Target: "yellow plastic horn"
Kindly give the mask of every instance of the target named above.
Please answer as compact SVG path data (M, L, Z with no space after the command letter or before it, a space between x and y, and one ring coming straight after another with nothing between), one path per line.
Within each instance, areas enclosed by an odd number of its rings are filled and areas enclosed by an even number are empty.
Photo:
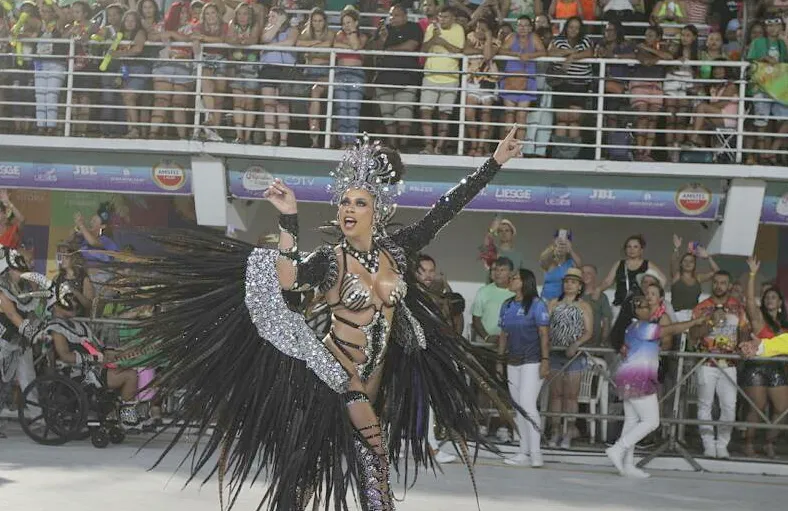
M113 41L109 49L105 55L98 69L103 72L107 71L112 59L112 54L118 47L123 37L123 32L117 32Z

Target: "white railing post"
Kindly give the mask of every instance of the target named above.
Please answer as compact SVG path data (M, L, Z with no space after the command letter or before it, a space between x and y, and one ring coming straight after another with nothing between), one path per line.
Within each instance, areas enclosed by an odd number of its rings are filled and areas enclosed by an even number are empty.
M746 104L746 98L747 80L745 79L746 75L746 66L740 66L739 81L737 120L736 148L735 163L742 164L743 155L744 131Z
M195 107L195 112L193 125L193 132L192 137L197 138L199 134L199 128L201 125L201 121L200 117L203 110L204 110L204 106L201 100L202 81L203 63L203 47L201 43L197 47L197 52L195 53L195 57L197 64L196 72L195 99L194 103Z
M605 77L606 73L606 61L602 60L599 65L599 79L597 83L597 99L598 97L597 110L595 152L594 160L602 160L602 151L603 137L604 115L603 117L604 107Z
M66 137L70 136L73 99L73 78L74 68L75 46L75 40L70 38L68 57L66 83L66 106L64 122L64 136Z
M461 156L464 154L464 143L465 131L466 109L465 109L467 98L467 84L468 76L467 72L469 60L468 56L464 55L461 61L461 78L460 82L461 86L460 94L459 109L458 142L457 154Z
M328 80L329 80L327 92L327 97L324 148L330 150L332 137L331 135L332 127L333 103L334 89L336 69L336 53L332 50L330 53L329 71Z

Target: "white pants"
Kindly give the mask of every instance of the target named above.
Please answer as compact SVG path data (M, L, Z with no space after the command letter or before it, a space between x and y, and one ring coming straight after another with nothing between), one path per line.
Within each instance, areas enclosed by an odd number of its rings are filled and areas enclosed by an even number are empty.
M540 424L540 418L537 406L538 398L543 381L540 377L540 363L528 363L518 366L508 365L507 367L510 393L515 402L527 413L530 421L519 412L516 416L516 423L520 437L519 454L529 454L540 453L540 431L531 423Z
M735 367L719 368L712 366L701 366L697 372L697 385L698 411L697 416L699 420L712 420L712 408L715 394L719 401L720 413L719 422L731 422L735 420L737 395L736 384L737 372ZM717 444L726 448L730 440L733 427L721 424L717 429ZM706 425L698 427L704 445L713 444L715 439L714 426Z
M621 436L617 443L628 451L634 448L638 442L645 438L648 434L657 429L660 423L659 412L659 405L657 393L642 397L624 400L624 422Z
M692 318L692 310L682 310L680 311L676 311L675 314L676 320L677 322L681 322L690 321Z
M42 60L37 66L34 77L36 104L36 113L37 127L42 128L55 128L57 125L58 107L59 95L66 76L66 68L63 63L50 60Z

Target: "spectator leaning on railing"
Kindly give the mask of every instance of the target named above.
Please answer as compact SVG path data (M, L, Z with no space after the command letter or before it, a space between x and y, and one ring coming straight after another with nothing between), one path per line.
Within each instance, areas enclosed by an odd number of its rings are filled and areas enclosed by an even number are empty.
M516 124L520 127L516 137L521 140L525 137L525 128L527 120L527 108L539 98L535 94L537 87L536 79L537 69L535 59L545 55L546 51L541 39L534 33L532 20L524 15L518 18L516 32L505 41L499 54L517 58L517 60L509 60L505 61L504 77L500 84L504 90L501 94L506 110L506 124L511 125Z
M767 139L763 134L768 131L770 117L788 117L788 106L772 98L764 89L763 82L754 86L754 101L753 107L754 115L758 117L753 124L761 134L758 139L758 149L773 151L760 154L760 162L764 164L777 165L778 161L775 152L781 149L784 143L782 138L774 137L770 146ZM776 17L765 20L766 36L753 40L746 58L757 65L769 65L774 66L788 63L788 48L782 36L785 26L782 18ZM782 134L788 133L788 122L784 119L776 119L773 131ZM782 66L776 70L782 76L786 66ZM771 77L764 77L765 80L777 80L785 78Z
M404 147L411 132L414 107L421 78L419 59L416 57L397 55L378 56L377 65L379 69L374 80L376 96L387 134L392 136L398 135L404 138L389 138L386 144L394 148ZM418 51L424 36L419 25L408 20L406 10L398 4L391 7L389 14L389 23L380 27L369 45L371 49L395 52L413 52Z
M323 109L323 103L319 100L325 96L328 90L327 83L329 74L330 54L318 52L304 54L305 63L304 74L307 81L313 84L311 88L309 108L309 127L311 140L313 148L319 147L320 115ZM334 35L329 29L327 15L322 9L314 8L310 13L309 19L298 39L296 46L314 48L329 48L333 45ZM253 104L247 111L253 111ZM239 8L244 4L239 4Z
M251 130L255 125L257 119L256 108L256 97L261 86L256 80L258 72L256 64L258 57L257 51L242 47L256 44L259 40L262 28L262 24L256 21L253 10L245 3L239 3L229 24L228 33L228 43L238 47L231 51L230 56L231 63L230 67L233 78L229 85L233 95L233 120L236 132L236 138L234 142L238 144L245 144L250 142L252 138Z
M560 93L553 96L554 108L571 111L556 112L556 124L553 136L554 145L552 153L553 158L577 158L581 148L576 145L562 147L562 143L581 144L582 140L580 127L583 115L582 110L587 109L592 102L585 94L589 92L592 64L580 62L584 59L593 57L593 45L586 35L583 21L578 16L568 19L561 34L553 40L548 50L548 55L552 57L564 57L564 62L554 64L550 71L549 81L553 91Z
M292 83L283 83L279 81L292 81L298 78L298 71L295 66L297 61L295 53L277 48L295 46L298 35L298 29L290 25L290 18L283 8L275 7L269 11L267 23L262 32L261 43L267 47L262 51L260 59L261 67L259 76L262 81L263 108L264 112L263 116L265 140L264 145L269 146L275 145L278 134L278 146L286 146L290 124L290 99L279 99L278 96L287 96L287 90L292 87Z
M142 25L142 19L137 11L129 11L124 14L122 22L124 41L113 54L113 61L114 65L109 68L109 72L120 72L122 76L123 102L127 109L126 118L128 129L126 136L130 138L141 138L139 100L140 92L149 90L150 79L144 75L149 74L150 68L145 62L132 58L144 55L147 34Z
M345 49L336 55L337 69L335 75L336 86L334 91L335 107L338 116L337 120L340 144L342 149L347 149L354 144L359 134L360 126L359 118L361 111L363 96L363 86L366 81L366 72L362 68L364 61L364 56L357 53L367 45L367 36L359 31L359 13L353 8L346 8L341 15L341 29L334 38L334 47Z
M466 37L465 54L476 57L468 60L467 79L466 107L467 135L471 141L465 153L471 156L481 156L489 154L486 139L490 138L492 115L491 107L495 104L498 99L497 89L498 85L498 64L493 60L499 49L498 42L493 35L492 21L488 19L478 19Z
M36 53L39 58L34 63L35 74L34 78L36 102L36 122L38 135L55 135L57 131L58 107L60 92L66 77L68 44L39 41L36 47ZM41 17L41 31L39 35L40 39L62 39L65 22L65 16L56 4L49 5L39 0L39 10Z
M420 108L423 122L422 127L425 140L424 154L442 154L449 134L449 126L447 122L455 106L457 88L460 82L460 61L453 57L432 56L426 59ZM462 27L455 22L454 12L448 6L440 9L437 22L428 26L425 32L422 51L435 54L462 53L465 42L465 33ZM439 112L438 141L433 146L433 137L434 133L432 120L433 110L437 107Z
M224 115L218 111L224 102L224 94L226 87L227 66L225 62L226 50L221 48L215 48L203 47L201 52L203 64L202 70L201 97L205 112L205 124L202 129L206 140L211 141L223 141L216 131L220 125ZM195 24L191 39L195 43L205 43L209 44L224 43L228 33L228 25L222 21L220 10L215 3L209 3L202 9L199 22Z

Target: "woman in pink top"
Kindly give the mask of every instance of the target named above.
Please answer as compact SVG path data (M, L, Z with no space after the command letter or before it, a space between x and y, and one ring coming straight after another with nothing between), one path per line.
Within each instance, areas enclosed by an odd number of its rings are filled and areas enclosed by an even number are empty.
M689 144L693 146L700 146L701 130L706 126L712 128L725 128L732 129L737 127L738 101L738 88L732 76L733 72L737 69L723 66L714 66L712 72L713 79L719 81L709 87L710 98L708 102L700 103L695 109L695 113L710 115L710 117L699 116L694 118L693 123L694 132L690 138ZM717 59L724 62L724 59Z

